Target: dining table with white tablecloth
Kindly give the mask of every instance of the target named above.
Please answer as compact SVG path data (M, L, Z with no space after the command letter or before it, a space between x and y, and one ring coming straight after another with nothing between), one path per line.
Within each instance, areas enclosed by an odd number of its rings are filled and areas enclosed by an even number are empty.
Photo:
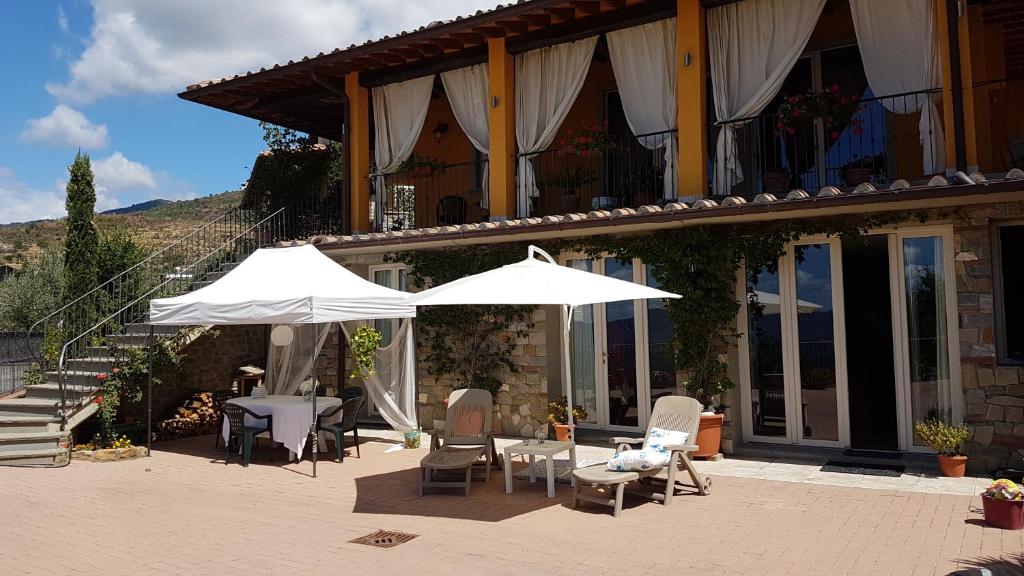
M283 444L291 452L290 459L295 459L302 454L309 435L309 431L314 422L313 403L301 396L285 395L269 395L263 398L249 397L232 398L226 402L244 407L261 416L272 415L272 436L274 441ZM342 399L331 397L317 397L316 408L320 415L342 404ZM245 425L259 426L264 423L246 414ZM230 432L230 423L225 419L222 434L226 442ZM330 423L341 419L342 414L340 412L329 419L324 419L324 423ZM322 451L324 445L325 437L321 434L318 441Z

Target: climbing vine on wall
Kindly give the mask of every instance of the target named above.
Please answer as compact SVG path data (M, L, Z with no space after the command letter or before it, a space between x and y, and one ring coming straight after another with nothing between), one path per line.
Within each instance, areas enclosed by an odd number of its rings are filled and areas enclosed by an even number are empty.
M686 372L688 393L706 405L714 405L734 384L728 374L728 366L721 358L739 335L735 322L741 305L734 296L737 272L744 263L748 286L754 284L761 273L775 271L788 243L807 236L859 237L872 230L912 220L922 222L935 215L905 211L750 224L696 226L629 236L599 236L545 244L541 246L552 254L570 250L596 257L603 255L625 259L638 258L646 264L661 288L683 296L665 304L674 328L675 367ZM479 387L495 392L501 385L502 370L516 371L512 356L516 340L508 335L523 336L535 306L447 306L421 309L417 318L421 344L428 349L426 360L428 372L436 378L452 377L457 387ZM411 285L423 289L520 260L526 255L526 243L505 244L390 254L388 261L406 264ZM746 294L756 313L760 308L752 289Z
M481 388L496 394L501 386L505 372L519 372L513 357L517 339L527 336L535 306L437 306L418 309L416 322L419 345L426 349L425 366L430 375L439 379L451 379L454 388ZM449 248L440 250L395 253L386 257L389 262L406 264L409 283L417 289L427 288L522 260L526 255L526 244L502 244L483 247Z

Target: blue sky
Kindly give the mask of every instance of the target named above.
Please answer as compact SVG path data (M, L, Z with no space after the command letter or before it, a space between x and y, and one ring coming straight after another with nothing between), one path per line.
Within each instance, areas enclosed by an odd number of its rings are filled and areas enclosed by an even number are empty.
M246 180L251 162L262 147L261 132L255 121L181 100L176 95L186 84L282 62L494 6L493 1L424 0L413 4L400 0L189 0L5 0L0 3L0 70L5 80L0 93L0 223L63 216L65 169L80 148L94 160L100 210L157 198L184 199L235 189Z

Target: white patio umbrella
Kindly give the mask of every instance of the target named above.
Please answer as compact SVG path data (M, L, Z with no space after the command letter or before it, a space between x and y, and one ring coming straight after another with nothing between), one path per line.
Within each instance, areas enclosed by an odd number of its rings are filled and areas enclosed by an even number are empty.
M550 255L535 246L529 246L527 259L519 262L450 282L414 295L408 302L416 306L451 305L559 305L563 307L564 316L562 360L567 392L570 439L574 441L574 431L571 371L569 361L569 339L573 310L579 306L619 301L661 298L679 298L679 295L638 284L558 265ZM534 255L540 255L548 261L537 260Z

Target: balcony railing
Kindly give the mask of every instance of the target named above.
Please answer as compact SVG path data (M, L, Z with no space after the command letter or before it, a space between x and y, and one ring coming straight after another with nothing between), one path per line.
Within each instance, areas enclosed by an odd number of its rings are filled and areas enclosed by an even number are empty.
M717 127L732 125L736 131L739 162L745 178L733 187L729 194L751 198L761 192L784 194L793 189L817 190L824 186L853 187L863 182L884 185L897 178L914 178L926 176L923 172L924 151L919 126L919 114L895 114L889 110L917 110L926 105L929 99L936 99L941 90L929 90L857 100L857 110L849 120L827 127L823 118L785 119L775 112L729 122L717 123Z
M532 165L539 194L530 200L530 216L544 216L639 206L658 203L664 196L665 178L665 147L648 149L640 141L653 144L675 140L676 130L632 136L610 137L602 136L603 140L596 146L556 145L542 152L518 155L516 165L518 179L523 179L526 162Z
M488 210L481 206L483 199L483 183L487 164L486 159L482 161L443 165L426 165L390 174L370 176L374 194L371 200L371 212L374 231L384 231L482 222L488 220Z
M1024 120L1018 112L1022 95L1024 95L1024 78L1003 78L976 82L972 88L976 123L978 162L980 170L987 172L1001 172L1016 168L1024 169Z

